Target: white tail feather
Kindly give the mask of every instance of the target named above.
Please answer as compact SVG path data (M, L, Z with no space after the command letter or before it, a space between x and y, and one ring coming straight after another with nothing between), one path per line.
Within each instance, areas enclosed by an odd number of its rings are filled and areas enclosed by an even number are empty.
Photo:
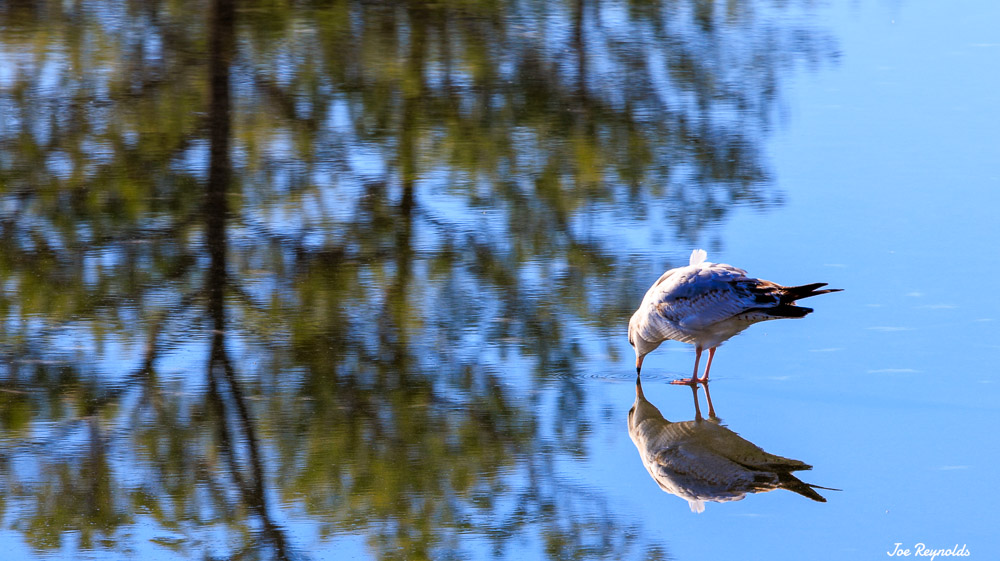
M707 252L702 249L697 249L692 252L690 259L689 265L692 266L698 265L702 263L706 260L707 256Z

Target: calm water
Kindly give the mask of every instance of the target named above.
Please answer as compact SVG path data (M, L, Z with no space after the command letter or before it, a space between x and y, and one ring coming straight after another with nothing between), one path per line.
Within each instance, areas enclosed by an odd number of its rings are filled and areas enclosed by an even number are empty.
M1000 371L998 276L1000 4L989 2L772 3L768 2L238 2L0 2L0 544L5 558L422 559L887 559L896 548L964 548L970 559L1000 559L996 520ZM809 318L757 325L722 347L713 365L711 395L722 424L698 425L691 389L667 383L690 372L692 347L669 341L644 361L642 390L665 426L692 427L814 466L797 477L823 487L824 504L781 489L692 509L685 499L659 490L629 434L628 414L636 399L634 357L624 330L645 289L667 268L684 264L693 248L784 284L826 281L846 292L815 298Z

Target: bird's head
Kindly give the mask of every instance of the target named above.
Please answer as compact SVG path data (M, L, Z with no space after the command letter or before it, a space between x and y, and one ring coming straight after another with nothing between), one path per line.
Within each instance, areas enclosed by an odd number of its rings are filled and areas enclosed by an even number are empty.
M640 348L645 341L642 340L638 334L638 330L636 324L635 317L634 314L629 323L628 334L628 339L635 352L636 358L636 370L638 375L641 370L642 360L643 356L648 353L648 351Z

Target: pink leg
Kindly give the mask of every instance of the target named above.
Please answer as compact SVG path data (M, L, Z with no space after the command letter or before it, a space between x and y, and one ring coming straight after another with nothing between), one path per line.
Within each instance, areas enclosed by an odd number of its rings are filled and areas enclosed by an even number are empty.
M696 385L699 380L697 376L700 359L703 349L700 347L696 347L696 361L695 361L693 373L691 378L675 380L671 381L671 384L680 385Z
M703 383L707 383L710 370L712 363L717 347L714 347L709 350L709 355L705 370L704 377L698 381Z

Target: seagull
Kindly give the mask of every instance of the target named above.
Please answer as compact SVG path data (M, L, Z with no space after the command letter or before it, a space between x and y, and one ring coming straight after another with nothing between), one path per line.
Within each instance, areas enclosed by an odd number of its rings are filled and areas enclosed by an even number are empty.
M815 283L791 287L747 276L746 271L730 265L706 261L707 253L700 248L692 252L688 266L668 270L647 291L640 306L630 319L628 332L629 342L634 348L636 356L636 373L640 374L644 356L669 339L695 345L696 357L692 378L672 381L676 384L694 384L707 382L713 358L718 346L754 323L781 318L800 318L812 312L811 308L796 306L795 300L842 290L838 289L819 289L828 283ZM710 351L703 378L697 378L701 354L706 348Z
M700 513L704 511L706 501L723 502L742 500L748 494L784 488L818 502L827 502L815 489L838 490L806 483L794 476L791 472L811 469L810 464L768 453L724 426L714 416L704 420L698 413L695 420L670 423L643 395L639 376L636 380L636 399L628 414L629 434L646 469L662 490L686 500L693 512Z

